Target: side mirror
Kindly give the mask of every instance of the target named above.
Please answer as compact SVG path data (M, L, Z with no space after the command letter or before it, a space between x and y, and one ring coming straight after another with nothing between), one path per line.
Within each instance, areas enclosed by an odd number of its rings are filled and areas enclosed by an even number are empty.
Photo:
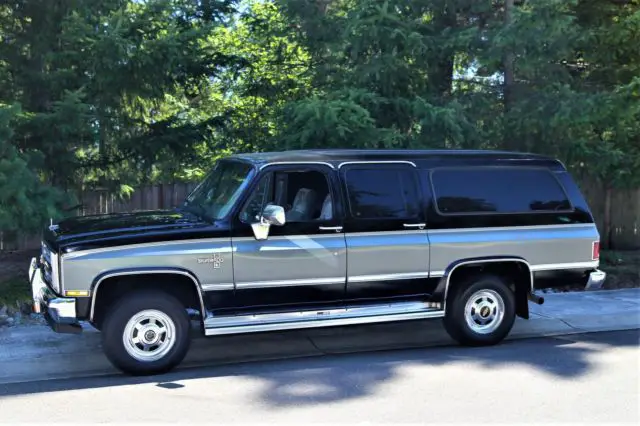
M279 226L283 226L286 221L284 208L277 205L269 205L264 208L261 216L259 222L251 224L256 240L265 240L268 238L269 230L271 225Z
M261 219L261 222L265 222L270 225L283 226L286 221L285 215L285 211L283 207L276 205L268 205L264 208Z

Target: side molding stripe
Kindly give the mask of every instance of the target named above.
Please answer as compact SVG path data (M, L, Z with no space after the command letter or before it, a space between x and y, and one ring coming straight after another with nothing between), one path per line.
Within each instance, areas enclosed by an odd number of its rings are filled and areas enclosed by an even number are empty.
M586 269L592 268L596 269L599 265L599 261L597 259L596 261L582 262L567 263L549 264L530 265L532 271L546 271L554 270L577 269L587 268Z
M211 284L202 284L201 287L203 291L216 291L233 290L234 288L234 284L232 283L213 283Z
M240 290L243 289L264 288L285 287L300 286L323 285L328 285L337 284L344 285L346 279L341 277L337 277L335 278L302 279L286 280L263 281L249 282L240 282L236 284L236 289Z

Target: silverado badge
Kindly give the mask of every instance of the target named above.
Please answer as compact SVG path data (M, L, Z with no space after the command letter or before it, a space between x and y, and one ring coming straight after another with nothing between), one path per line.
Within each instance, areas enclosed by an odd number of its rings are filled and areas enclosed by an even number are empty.
M198 265L199 264L209 263L213 264L213 268L215 269L219 269L224 260L222 256L218 253L214 253L209 257L201 258L197 258Z

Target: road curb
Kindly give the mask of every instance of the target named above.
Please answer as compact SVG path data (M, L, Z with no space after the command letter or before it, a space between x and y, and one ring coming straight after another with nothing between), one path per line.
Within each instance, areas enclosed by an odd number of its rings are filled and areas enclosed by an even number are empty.
M282 332L195 339L191 349L181 368L235 364L258 361L371 351L423 348L453 344L441 325L441 320L428 320L343 327L322 328ZM88 325L84 325L85 332L80 335L61 335L53 333L46 325L11 327L0 332L0 384L55 379L108 375L118 373L108 362L101 349L99 332ZM640 288L608 291L548 294L544 306L531 305L531 318L527 320L517 319L508 340L548 337L584 333L640 329Z

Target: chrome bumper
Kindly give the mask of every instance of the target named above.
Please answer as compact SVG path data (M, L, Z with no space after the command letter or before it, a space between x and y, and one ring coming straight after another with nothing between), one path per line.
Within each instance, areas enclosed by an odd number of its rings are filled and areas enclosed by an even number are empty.
M590 273L587 283L585 286L585 290L596 290L601 289L603 285L606 278L606 273L603 271L597 269Z
M29 268L29 277L32 290L33 302L33 311L36 313L42 313L53 331L60 333L78 333L83 330L77 319L76 312L76 300L73 298L66 298L58 297L47 285L42 278L42 272L36 259L32 257Z

